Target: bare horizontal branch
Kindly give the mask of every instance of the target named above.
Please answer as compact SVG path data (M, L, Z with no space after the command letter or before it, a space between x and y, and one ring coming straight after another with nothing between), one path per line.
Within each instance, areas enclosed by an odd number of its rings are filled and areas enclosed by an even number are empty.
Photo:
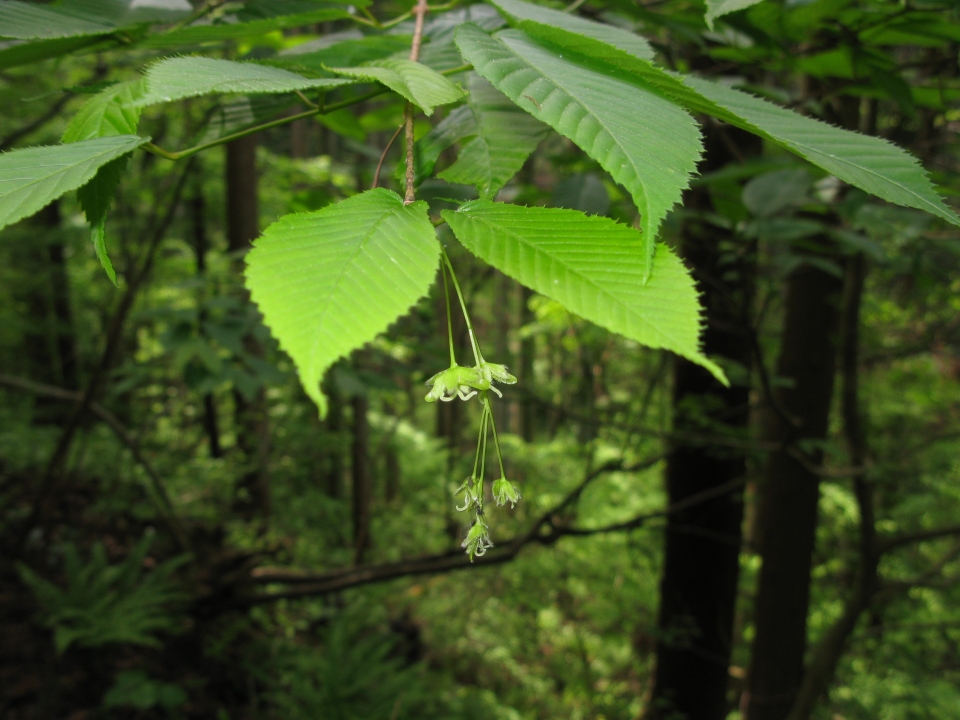
M593 528L577 528L560 524L559 517L562 512L576 502L591 482L604 473L613 472L637 472L650 468L665 457L658 455L635 465L625 466L619 461L607 463L589 472L581 483L558 504L535 521L528 531L504 543L500 547L470 561L462 551L454 551L403 561L313 574L281 569L261 568L251 572L251 581L260 584L287 584L296 586L276 591L260 593L237 598L236 603L242 606L256 605L283 599L311 597L377 582L412 576L444 572L475 566L485 566L502 564L514 560L526 546L534 543L546 545L553 544L563 537L581 537L635 529L654 519L659 519L734 491L744 484L744 479L739 479L689 497L662 510L637 516L627 521Z

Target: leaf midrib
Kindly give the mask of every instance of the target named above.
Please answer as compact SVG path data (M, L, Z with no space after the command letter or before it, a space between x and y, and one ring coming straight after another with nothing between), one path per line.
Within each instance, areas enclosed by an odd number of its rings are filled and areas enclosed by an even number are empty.
M385 211L362 237L347 262L343 265L331 290L326 298L316 327L322 327L324 319L329 309L332 298L338 289L346 272L351 266L367 242L389 215L396 212L397 208L392 208ZM319 333L310 350L311 374L316 373L316 357L317 349L321 339Z
M650 199L646 185L643 181L642 174L629 153L619 141L616 135L610 131L605 123L581 100L568 90L559 86L553 78L532 61L517 54L507 42L500 40L501 44L518 60L537 71L541 76L549 81L557 90L566 95L572 100L580 105L590 116L594 118L621 151L633 170L635 180L641 187L646 207L646 212L642 214L645 220L651 216ZM538 117L537 119L550 124L548 120ZM540 115L544 115L542 111L538 111ZM586 67L587 72L593 72Z

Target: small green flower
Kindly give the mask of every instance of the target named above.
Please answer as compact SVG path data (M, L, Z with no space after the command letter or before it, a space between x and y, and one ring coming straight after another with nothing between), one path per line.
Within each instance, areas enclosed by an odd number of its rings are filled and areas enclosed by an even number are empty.
M482 517L478 516L468 531L466 536L461 545L467 552L471 561L476 557L484 555L487 550L494 546L490 539L488 528Z
M516 384L517 378L509 373L505 365L482 361L478 371L482 377L485 387L477 389L492 389L499 397L503 396L496 387L491 384L495 381L504 384Z
M479 509L482 505L482 484L477 483L476 478L471 476L467 478L464 482L458 489L455 494L459 495L460 493L464 493L464 501L462 506L457 506L456 509L461 512L468 510L471 506L476 505Z
M451 402L457 397L465 401L477 394L476 390L472 389L483 382L480 371L475 368L469 368L456 365L446 370L439 372L429 379L426 384L433 386L424 399L428 402L434 402L438 400L446 402Z
M504 505L509 501L512 508L522 498L516 486L506 479L502 477L494 481L492 490L494 499L498 505Z

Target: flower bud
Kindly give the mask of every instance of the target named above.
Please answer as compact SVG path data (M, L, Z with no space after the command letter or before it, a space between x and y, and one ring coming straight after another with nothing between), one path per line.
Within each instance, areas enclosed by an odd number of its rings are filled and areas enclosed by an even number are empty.
M513 508L517 502L522 498L516 486L506 479L501 477L493 483L492 493L495 501L498 505L505 505L508 501Z

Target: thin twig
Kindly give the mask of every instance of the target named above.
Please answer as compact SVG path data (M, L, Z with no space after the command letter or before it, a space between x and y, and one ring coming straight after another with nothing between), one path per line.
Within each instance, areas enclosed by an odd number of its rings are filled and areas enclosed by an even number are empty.
M406 124L401 124L387 143L380 157L376 167L372 184L371 189L377 188L379 181L379 175L387 154L400 133L404 128Z

